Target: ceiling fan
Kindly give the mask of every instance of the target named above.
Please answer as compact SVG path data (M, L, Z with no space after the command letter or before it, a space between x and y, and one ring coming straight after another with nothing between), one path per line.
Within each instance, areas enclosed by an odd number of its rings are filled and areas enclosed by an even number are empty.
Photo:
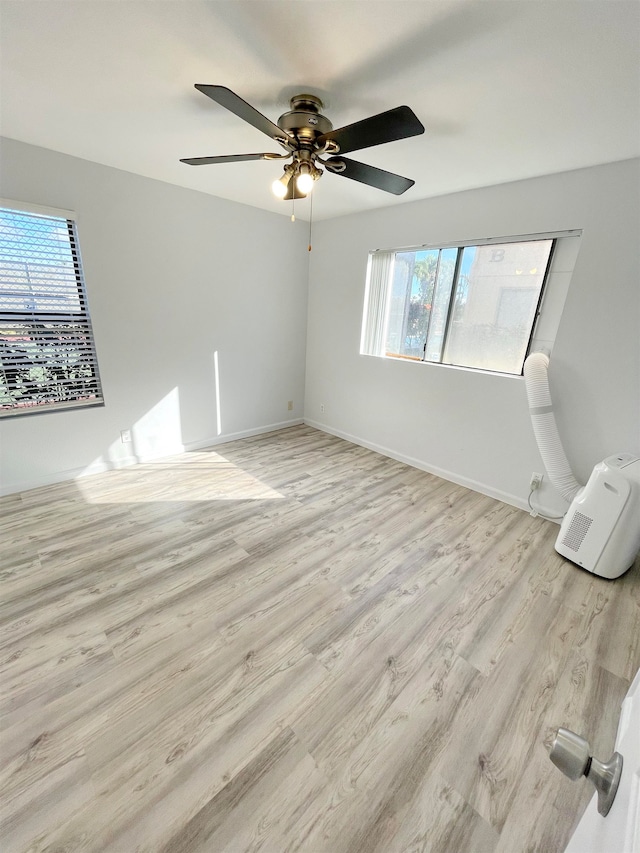
M195 84L195 88L271 138L286 150L284 154L270 153L241 154L181 159L187 165L204 165L256 160L291 160L284 167L284 174L272 184L274 195L287 200L306 197L324 170L400 196L413 185L414 181L396 174L344 157L345 153L425 133L425 128L408 106L400 106L335 130L331 122L321 112L324 103L313 94L299 94L290 99L290 110L284 113L275 124L227 87L217 85Z

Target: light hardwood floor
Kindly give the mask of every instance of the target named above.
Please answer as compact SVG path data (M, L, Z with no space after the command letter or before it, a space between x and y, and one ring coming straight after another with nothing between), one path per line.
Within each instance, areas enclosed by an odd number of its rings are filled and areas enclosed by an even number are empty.
M552 729L562 724L588 735L598 756L607 757L613 746L620 703L640 662L640 572L637 567L615 582L597 578L565 562L553 551L556 525L308 427L297 427L170 459L7 497L0 501L2 538L2 851L92 851L377 853L561 852L591 794L587 782L571 783L551 765L546 751Z

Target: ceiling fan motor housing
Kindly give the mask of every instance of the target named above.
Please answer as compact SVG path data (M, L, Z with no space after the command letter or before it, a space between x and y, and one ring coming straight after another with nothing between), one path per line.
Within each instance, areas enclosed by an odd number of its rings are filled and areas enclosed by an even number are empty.
M322 101L314 95L303 94L292 97L290 101L291 110L283 114L278 120L278 126L291 135L295 136L300 141L312 144L316 138L334 129L332 123L318 111L323 107Z

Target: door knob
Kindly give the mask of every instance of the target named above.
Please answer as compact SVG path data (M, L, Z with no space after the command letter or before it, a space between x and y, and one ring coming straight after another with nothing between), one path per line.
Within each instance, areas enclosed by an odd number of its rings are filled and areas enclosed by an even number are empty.
M576 780L584 775L593 783L598 794L598 811L603 817L607 815L615 798L622 771L623 759L619 753L615 752L608 762L601 762L591 755L591 749L586 739L565 728L559 727L550 750L551 761L566 775L572 780Z

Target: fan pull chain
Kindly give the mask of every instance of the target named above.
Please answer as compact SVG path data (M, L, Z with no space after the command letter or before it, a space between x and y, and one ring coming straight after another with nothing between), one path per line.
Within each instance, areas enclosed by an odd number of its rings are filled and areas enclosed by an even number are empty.
M295 222L295 185L294 183L292 194L292 207L291 222Z
M311 236L312 230L313 208L313 191L310 196L310 211L309 230L308 251L311 252L312 248L312 243Z

